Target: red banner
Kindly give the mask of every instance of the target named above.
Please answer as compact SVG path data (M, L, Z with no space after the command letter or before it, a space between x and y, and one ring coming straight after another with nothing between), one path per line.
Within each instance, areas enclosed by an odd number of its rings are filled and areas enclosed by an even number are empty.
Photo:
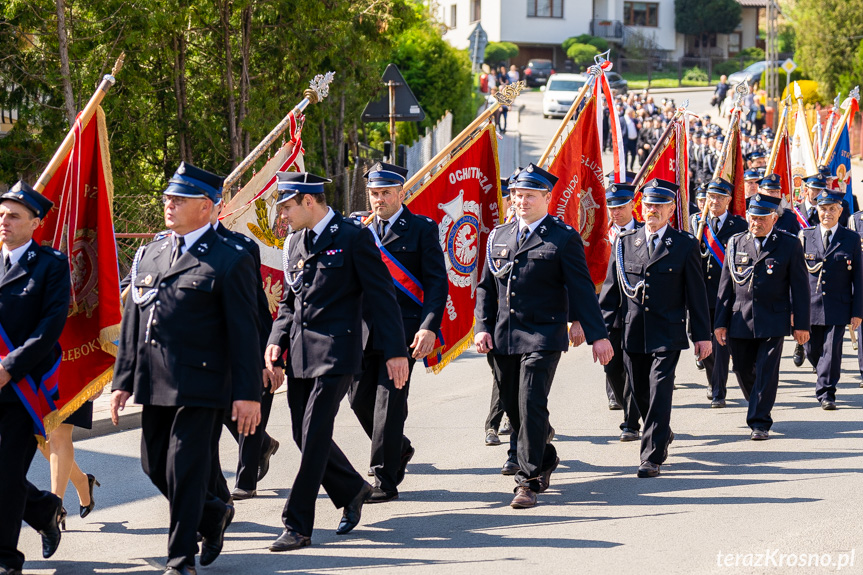
M781 179L781 183L782 197L785 198L789 205L793 207L793 185L790 156L790 139L787 130L782 130L775 160L775 164L771 173L775 173L779 175Z
M501 222L501 195L496 140L493 127L488 125L466 145L407 201L412 212L430 217L438 223L440 243L444 253L449 282L449 291L441 331L442 346L426 359L428 371L439 372L473 343L474 310L476 301L475 290L485 262L487 239L490 231Z
M740 125L738 121L727 137L731 139L725 163L721 170L720 175L721 178L733 184L733 193L731 202L729 206L731 213L745 218L746 212L746 208L744 184L744 179L745 165L743 161L741 144L740 139Z
M219 217L222 223L229 229L246 235L256 242L259 248L261 257L261 275L270 310L275 318L283 292L282 250L284 240L288 232L287 225L278 218L278 210L276 206L276 173L280 171L304 171L301 131L303 115L298 122L292 114L289 129L290 138L249 182L224 206Z
M669 224L676 229L687 230L689 215L688 172L686 154L687 146L685 124L679 120L675 120L675 125L668 131L668 136L664 142L659 142L660 150L646 170L636 191L633 203L633 215L639 221L643 221L641 205L643 185L655 178L664 180L678 184L677 205L674 213L669 220Z
M600 141L596 118L597 98L590 97L548 169L550 173L558 177L559 181L552 192L549 213L562 219L581 233L585 249L587 262L591 277L597 289L605 279L611 248L608 238L608 217L606 207Z
M119 279L112 215L113 184L104 111L100 107L85 127L77 119L73 130L75 137L74 145L42 193L55 204L34 235L35 241L61 251L68 255L72 282L71 302L67 321L59 342L63 350L59 374L59 393L58 410L44 417L45 425L48 434L85 402L97 395L112 378L121 313Z

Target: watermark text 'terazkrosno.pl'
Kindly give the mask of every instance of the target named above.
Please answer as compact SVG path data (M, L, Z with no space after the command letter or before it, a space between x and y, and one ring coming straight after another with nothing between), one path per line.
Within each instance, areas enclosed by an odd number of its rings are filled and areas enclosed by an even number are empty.
M721 551L717 552L717 566L730 568L741 567L770 568L809 568L820 567L825 569L838 571L848 568L853 568L855 564L855 555L856 549L846 552L822 553L784 553L778 549L767 549L759 552L735 553L726 553Z

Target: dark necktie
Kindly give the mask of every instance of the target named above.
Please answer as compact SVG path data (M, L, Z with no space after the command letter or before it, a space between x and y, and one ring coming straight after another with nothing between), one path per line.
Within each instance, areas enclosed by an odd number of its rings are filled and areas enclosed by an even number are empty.
M756 236L755 241L755 245L756 257L760 256L760 254L762 246L763 238L757 238Z
M718 235L719 225L719 218L714 216L711 220L711 225L714 235Z
M381 220L379 224L379 237L382 241L387 231L387 227L389 222L385 220Z
M651 258L655 250L655 243L658 238L658 234L654 233L649 236L647 247L648 257Z
M811 207L808 211L808 220L809 220L811 224L812 222L817 220L817 211L815 207Z
M176 239L173 249L172 249L170 265L173 266L182 254L182 248L184 245L185 241L183 236L178 236Z
M518 247L521 247L524 243L528 236L530 232L529 227L525 226L521 231L519 235L518 242Z
M823 238L823 242L824 250L826 251L829 247L832 236L832 232L831 230L827 230L824 235Z
M316 235L313 229L307 229L306 238L306 248L309 253L312 249Z

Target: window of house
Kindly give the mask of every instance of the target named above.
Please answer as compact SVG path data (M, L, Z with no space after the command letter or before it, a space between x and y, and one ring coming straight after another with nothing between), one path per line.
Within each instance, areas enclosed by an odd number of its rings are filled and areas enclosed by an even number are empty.
M451 28L455 28L457 24L457 5L453 3L450 7L450 11L449 26Z
M742 36L740 32L735 32L728 35L728 51L729 55L735 55L739 53L741 49Z
M471 14L471 22L475 22L481 20L481 0L471 0L470 6Z
M528 17L538 17L563 18L563 0L527 0Z
M626 1L624 4L624 24L631 26L658 27L658 3L646 2L632 2Z
M704 34L702 35L697 35L695 38L695 48L706 47L717 47L717 34Z

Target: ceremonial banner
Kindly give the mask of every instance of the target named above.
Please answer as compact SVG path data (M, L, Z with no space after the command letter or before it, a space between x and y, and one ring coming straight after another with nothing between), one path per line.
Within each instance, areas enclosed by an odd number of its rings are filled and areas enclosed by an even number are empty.
M775 173L779 175L781 179L781 185L782 197L785 198L789 205L793 205L794 199L794 186L791 165L790 137L787 130L783 129L779 138L775 163L771 173Z
M793 196L795 200L799 197L803 187L803 179L818 172L813 145L805 116L805 110L801 99L797 99L797 112L793 136L791 140L790 163Z
M219 217L223 225L234 231L242 233L256 242L260 250L261 260L261 275L270 310L275 318L283 292L282 248L288 232L287 224L279 219L276 205L276 173L280 171L304 171L301 131L295 118L291 115L290 138L253 178L225 205Z
M727 137L731 140L728 143L728 152L723 165L719 173L719 177L733 184L733 190L732 199L728 209L732 214L740 216L745 218L746 211L746 207L743 176L745 171L745 165L743 161L741 144L740 139L740 123L736 122Z
M655 178L677 183L679 187L675 212L669 220L669 224L676 229L687 230L689 218L688 163L687 153L688 147L686 127L680 119L675 119L666 139L657 143L660 149L646 169L643 166L639 173L643 175L638 184L633 203L633 215L639 221L643 221L641 203L642 196L641 187Z
M406 201L413 213L430 217L438 224L439 238L445 259L449 283L449 292L437 347L424 363L429 371L439 373L445 366L473 344L474 311L476 300L475 290L486 261L486 246L489 232L501 222L501 192L495 131L489 123L446 164Z
M837 143L832 155L827 164L830 174L836 178L830 187L834 190L840 190L848 204L849 208L853 209L853 201L850 157L851 159L850 142L847 124L836 128L841 130Z
M581 233L591 277L597 289L604 282L611 251L611 245L608 238L608 217L606 208L600 140L596 119L597 97L591 96L576 120L573 129L565 139L551 164L547 170L560 179L553 190L548 213L560 218Z
M105 116L99 107L97 112L85 126L77 119L73 128L74 144L42 192L55 205L34 235L34 241L61 251L68 255L72 283L71 300L67 321L59 342L62 349L62 361L59 368L59 399L56 403L57 410L44 417L45 429L48 434L85 402L97 395L112 378L121 315L119 276L112 216L113 184Z

